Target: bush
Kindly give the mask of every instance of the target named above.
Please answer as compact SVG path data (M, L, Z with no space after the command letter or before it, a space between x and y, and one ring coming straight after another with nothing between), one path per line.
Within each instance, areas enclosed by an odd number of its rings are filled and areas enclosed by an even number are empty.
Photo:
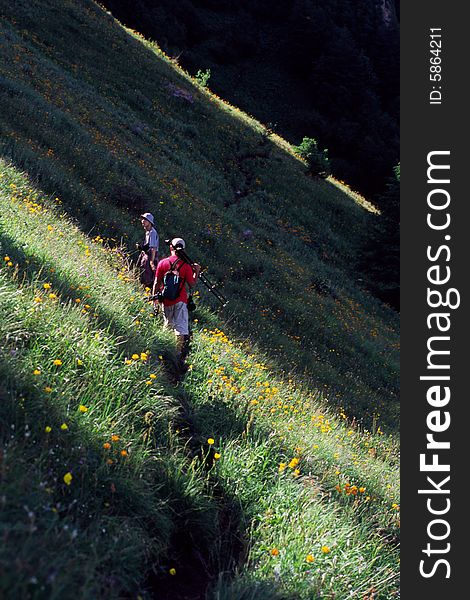
M294 147L294 151L307 161L308 172L313 175L321 177L327 177L331 172L327 149L320 150L318 147L317 142L314 138L304 137L300 145Z
M198 84L202 87L207 87L211 74L211 73L210 69L208 69L204 72L200 70L199 69L195 77L195 78Z

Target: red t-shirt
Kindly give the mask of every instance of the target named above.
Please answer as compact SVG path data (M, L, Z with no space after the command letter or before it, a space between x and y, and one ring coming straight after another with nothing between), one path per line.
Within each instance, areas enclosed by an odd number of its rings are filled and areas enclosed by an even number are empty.
M157 265L156 278L162 280L164 276L172 267L177 260L179 261L177 268L180 276L183 280L179 296L174 300L163 299L164 306L170 306L180 302L188 303L188 297L186 287L186 282L195 280L194 279L193 271L189 264L180 259L176 256L171 256L161 260Z

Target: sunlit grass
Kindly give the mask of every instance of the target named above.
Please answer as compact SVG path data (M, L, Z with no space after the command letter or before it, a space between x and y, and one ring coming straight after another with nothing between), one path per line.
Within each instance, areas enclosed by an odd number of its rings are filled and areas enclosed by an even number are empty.
M5 384L2 419L11 433L4 441L11 456L30 456L28 465L19 459L13 472L21 471L33 483L21 492L40 544L46 534L59 542L64 523L74 542L71 557L91 543L100 519L106 520L105 531L113 531L113 519L121 520L130 507L140 518L119 531L117 539L128 546L131 536L145 541L138 529L154 520L147 542L132 551L133 560L122 554L111 572L119 572L121 558L128 563L112 590L139 588L145 594L145 581L134 580L136 570L150 558L164 561L175 519L169 508L189 494L193 526L198 529L216 510L209 500L212 488L238 500L241 510L237 527L249 550L245 573L238 583L223 584L255 589L274 578L302 597L317 589L336 590L345 584L363 590L364 578L391 594L397 577L383 574L396 560L396 551L382 547L397 539L399 520L398 457L396 443L377 426L373 433L351 425L347 415L331 410L323 393L308 389L293 375L278 376L269 366L269 361L256 346L230 339L220 328L204 326L212 317L202 309L195 321L190 370L184 385L184 404L166 378L164 363L171 364L175 343L151 313L121 251L117 252L102 237L86 238L61 212L60 203L43 195L13 169L3 165L0 180L2 215L1 310L5 314L1 363ZM94 581L86 584L82 592L91 597L106 578L106 560L90 558L88 569L96 573ZM211 560L225 564L233 558L215 530L206 529L204 536L219 550ZM45 563L55 556L48 553L33 561L34 587L51 577ZM58 563L57 572L47 585L56 590L70 581ZM191 446L199 446L200 465L187 451L186 421L193 430ZM26 561L32 547L21 535L13 540ZM68 505L65 522L47 524L63 507ZM20 568L13 576L17 586L31 585ZM14 498L19 493L10 477L4 481ZM359 558L368 565L361 577L355 571ZM302 523L313 523L300 531L294 515L303 514ZM93 528L84 520L83 512L95 515ZM22 519L15 511L7 511L9 521ZM334 554L327 558L321 547L328 546ZM333 576L340 563L343 577ZM83 511L75 509L79 498Z

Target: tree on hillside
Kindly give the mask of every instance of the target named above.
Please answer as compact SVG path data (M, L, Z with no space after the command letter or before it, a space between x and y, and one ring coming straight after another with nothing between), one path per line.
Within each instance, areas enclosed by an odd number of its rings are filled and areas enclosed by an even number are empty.
M304 137L300 145L298 146L294 146L294 150L303 158L304 158L307 164L307 170L310 175L326 178L330 173L330 168L327 149L321 150L318 146L317 142L314 138Z

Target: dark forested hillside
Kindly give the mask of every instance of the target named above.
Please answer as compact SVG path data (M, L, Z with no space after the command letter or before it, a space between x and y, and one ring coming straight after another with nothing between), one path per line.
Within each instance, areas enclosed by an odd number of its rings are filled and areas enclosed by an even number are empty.
M323 2L316 0L195 0L103 0L103 4L122 22L158 42L160 46L192 74L210 69L209 87L256 117L296 145L306 136L317 138L320 146L329 148L333 173L370 197L383 193L386 180L398 162L399 144L399 12L394 0L330 0Z

